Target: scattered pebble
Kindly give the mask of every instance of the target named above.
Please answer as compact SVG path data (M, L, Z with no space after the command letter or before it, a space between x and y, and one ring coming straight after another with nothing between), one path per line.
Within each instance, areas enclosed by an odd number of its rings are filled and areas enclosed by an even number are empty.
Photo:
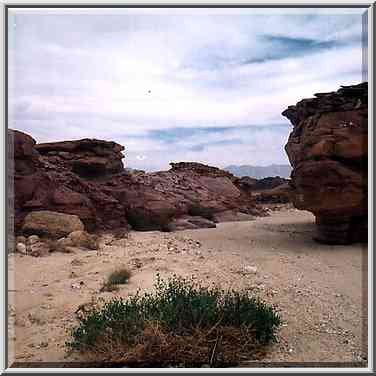
M18 243L16 247L16 251L19 253L24 254L26 254L26 245L23 243Z
M252 266L248 265L244 267L244 274L256 274L257 272L257 268L256 266Z

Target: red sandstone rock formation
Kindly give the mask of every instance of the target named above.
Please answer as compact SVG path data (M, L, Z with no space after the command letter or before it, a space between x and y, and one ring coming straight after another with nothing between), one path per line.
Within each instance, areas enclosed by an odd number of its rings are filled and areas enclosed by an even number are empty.
M114 197L124 204L127 214L127 219L131 226L139 230L149 230L153 229L164 230L170 230L169 225L174 219L187 216L204 218L214 221L217 213L231 210L236 213L240 212L248 214L258 215L263 211L257 208L250 194L241 191L233 183L229 174L222 170L200 164L188 163L172 164L172 169L153 173L121 174L102 184L104 192Z
M124 171L121 160L123 147L113 142L89 139L42 144L35 145L35 141L30 137L20 132L10 130L7 136L13 139L15 149L14 158L15 163L14 176L14 205L16 230L20 229L26 215L32 211L46 210L77 215L89 231L100 229L113 229L130 225L137 230L170 230L184 227L184 222L189 227L211 226L210 221L214 227L220 213L225 213L228 221L231 216L235 220L242 217L239 213L254 215L262 214L262 210L255 205L250 193L241 190L232 182L236 178L229 173L216 168L195 163L184 163L172 164L171 170L152 173L135 173ZM180 218L184 219L176 226L176 220Z
M127 225L124 208L116 199L105 194L96 183L90 180L85 180L71 170L71 164L62 162L56 155L41 156L35 147L35 140L21 132L8 130L8 138L13 141L14 149L14 171L10 174L13 178L14 186L14 221L15 229L19 230L26 215L31 211L48 210L69 214L76 214L90 231L96 228L118 227ZM113 166L114 154L109 153L109 166ZM94 140L93 146L104 145L105 141ZM78 158L83 158L84 151L79 150ZM99 168L97 175L102 173L103 169ZM116 153L121 145L115 146ZM80 141L71 142L76 146ZM90 147L85 140L88 151ZM70 152L72 156L71 161L74 157L74 153ZM42 148L42 153L48 150ZM115 143L106 143L110 145ZM89 171L93 172L93 168ZM120 164L121 159L119 155Z
M282 114L290 120L294 127L285 148L293 168L291 186L294 205L299 209L308 210L315 214L318 230L317 241L333 244L343 244L367 240L367 161L368 153L367 149L368 133L367 129L368 109L368 86L366 82L358 85L342 87L336 92L315 94L316 98L302 100L294 106L290 106Z
M35 145L35 149L42 155L48 157L48 161L58 166L63 166L69 169L81 177L91 177L95 178L101 176L117 173L122 171L124 167L122 161L124 147L114 142L110 142L96 139L80 139L82 140L45 143Z

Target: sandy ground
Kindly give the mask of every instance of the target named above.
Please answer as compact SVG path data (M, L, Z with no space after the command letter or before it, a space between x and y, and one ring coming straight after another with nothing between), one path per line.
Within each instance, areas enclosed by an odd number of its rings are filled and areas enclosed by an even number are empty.
M16 254L9 254L9 345L10 367L15 361L20 366L26 362L70 362L79 359L65 353L64 342L69 339L68 331L76 322L75 312L80 305L92 301L101 302L115 296L126 297L140 289L152 289L157 271L163 278L173 274L189 276L208 284L214 282L222 286L247 289L273 305L280 313L284 322L278 334L278 342L271 347L265 361L272 362L339 362L344 366L349 362L356 362L365 367L367 360L367 247L359 244L348 246L328 246L315 243L312 239L314 232L314 218L310 213L293 209L285 209L250 222L222 223L215 229L188 230L172 233L148 232L132 232L128 238L112 241L111 235L104 235L100 252L79 250L70 254L57 253L38 258ZM129 284L123 285L119 291L111 293L99 291L104 280L109 273L119 266L125 266L133 270Z

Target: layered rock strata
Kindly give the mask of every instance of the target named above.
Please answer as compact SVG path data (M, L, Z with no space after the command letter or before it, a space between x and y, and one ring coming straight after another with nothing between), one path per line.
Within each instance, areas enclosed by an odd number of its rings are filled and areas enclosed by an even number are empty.
M315 94L315 98L305 99L299 102L294 106L289 106L282 114L292 122L293 128L285 148L293 169L291 177L291 196L294 204L298 209L309 210L315 215L318 233L316 240L331 244L344 244L367 240L367 208L368 130L368 86L366 82L357 85L343 86L336 92Z
M234 184L234 176L217 168L196 163L188 162L173 164L171 170L149 173L126 171L121 161L123 147L113 142L87 139L72 141L38 144L29 136L17 131L9 130L9 138L13 140L14 152L14 167L11 174L14 182L14 218L16 230L20 230L28 213L43 210L75 215L84 223L86 230L93 231L100 229L131 228L138 230L161 230L168 231L184 228L215 227L215 223L224 218L228 220L237 220L263 214L263 210L256 205L251 193L242 190Z

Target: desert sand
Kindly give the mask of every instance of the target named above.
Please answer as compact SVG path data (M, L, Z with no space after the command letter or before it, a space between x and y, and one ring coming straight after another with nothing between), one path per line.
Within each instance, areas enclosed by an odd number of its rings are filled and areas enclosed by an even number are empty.
M314 217L311 213L286 207L266 217L260 217L253 221L220 223L215 229L186 230L172 233L150 232L131 232L127 238L115 239L110 233L102 235L100 251L89 251L78 249L73 253L55 253L39 258L18 254L9 254L9 352L10 364L21 366L27 362L45 362L45 367L80 360L76 355L66 353L64 344L69 338L69 330L77 321L75 312L83 304L100 303L115 297L126 297L138 290L152 289L157 272L164 278L173 274L194 278L204 284L216 283L225 288L229 287L247 289L275 307L285 322L278 333L278 342L271 346L265 362L276 365L285 362L291 365L298 362L338 362L346 366L347 362L354 362L366 367L367 357L367 250L366 245L332 246L319 244L312 240L315 231ZM108 274L119 266L128 267L132 272L130 282L114 292L99 292L102 284Z

